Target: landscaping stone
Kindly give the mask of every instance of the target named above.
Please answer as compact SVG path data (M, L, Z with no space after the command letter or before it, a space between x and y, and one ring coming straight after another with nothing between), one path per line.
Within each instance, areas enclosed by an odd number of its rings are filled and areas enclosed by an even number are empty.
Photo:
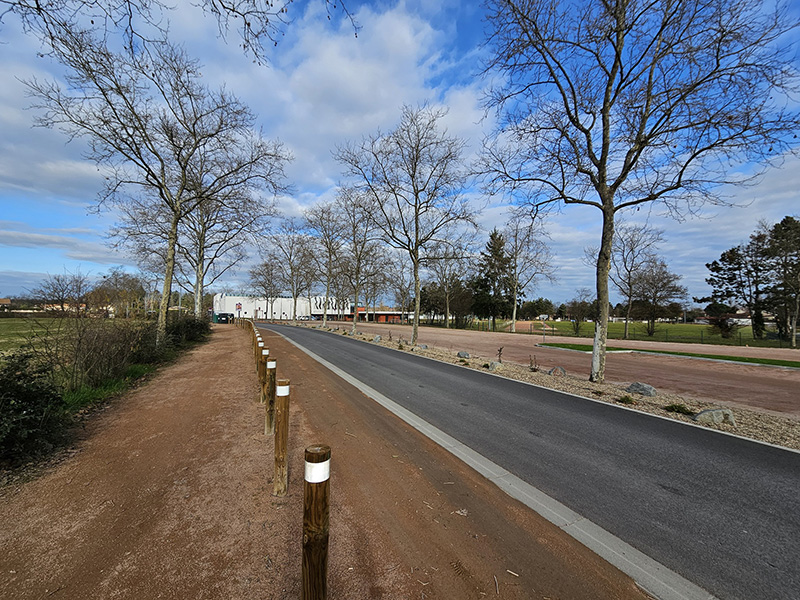
M492 361L494 362L490 362L489 366L489 370L493 372L498 371L502 371L503 369L503 364L498 362Z
M657 396L657 390L653 387L647 384L640 382L635 382L626 388L627 392L639 394L643 396L652 397Z
M381 342L382 338L380 335L376 335L375 337L374 335L373 341L377 343Z
M457 357L460 358L470 359L470 355L468 352L464 351L460 351L457 353Z
M566 372L564 368L559 366L555 366L548 371L548 375L557 376L566 376Z
M724 423L736 427L736 423L733 413L730 409L708 409L700 412L692 418L694 420L701 423L722 424Z
M428 346L424 344L420 344L419 346L418 344L418 348L424 350L428 349Z

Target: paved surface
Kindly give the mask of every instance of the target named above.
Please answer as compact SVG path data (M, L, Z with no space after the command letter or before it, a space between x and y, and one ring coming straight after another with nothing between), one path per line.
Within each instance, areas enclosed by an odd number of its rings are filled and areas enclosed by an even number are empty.
M800 487L800 454L775 448L526 385L313 330L279 326L279 330L454 437L683 576L724 599L752 598L797 599L800 595L800 505L797 492Z

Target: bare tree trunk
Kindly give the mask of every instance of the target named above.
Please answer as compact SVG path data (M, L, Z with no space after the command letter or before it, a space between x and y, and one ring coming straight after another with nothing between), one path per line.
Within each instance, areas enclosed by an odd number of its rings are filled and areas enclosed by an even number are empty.
M414 314L412 329L412 333L411 346L415 345L418 337L418 331L420 316L421 301L420 297L421 289L421 285L419 271L419 262L418 257L412 256L413 270L415 291Z
M625 321L624 330L624 334L623 339L627 340L629 336L629 324L631 316L632 310L632 295L629 295L628 300Z
M194 301L194 312L195 318L201 318L204 284L204 257L203 244L200 248L197 259L198 259L195 270Z
M354 296L353 319L353 323L351 332L354 336L356 334L356 330L358 318L358 301L360 289L357 284L354 288Z
M171 287L174 273L175 263L176 248L178 233L179 214L176 210L173 214L168 235L168 239L167 252L165 262L165 270L164 279L157 323L156 338L156 344L159 348L165 343L166 339L167 318L169 305L171 298Z
M609 285L608 287L612 245L614 230L614 214L613 209L605 209L604 214L601 244L597 261L596 280L597 296L599 315L595 325L595 330L590 381L603 383L604 379L609 311Z
M329 301L330 289L330 275L326 279L326 285L324 302L323 311L323 327L327 327L327 310Z
M512 320L510 332L515 333L516 331L517 310L518 298L518 288L519 286L515 283L513 290L513 297Z

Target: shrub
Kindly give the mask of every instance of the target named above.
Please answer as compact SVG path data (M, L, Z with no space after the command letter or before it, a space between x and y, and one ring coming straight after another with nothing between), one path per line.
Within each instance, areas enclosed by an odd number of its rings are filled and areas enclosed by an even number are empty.
M624 395L617 400L618 403L620 403L628 405L636 404L636 401L629 395Z
M52 380L51 373L43 364L36 361L34 355L28 350L20 350L6 356L0 367L0 456L5 459L18 458L23 455L49 449L59 436L66 419L66 414L62 397Z
M687 407L683 404L671 404L664 407L664 411L671 412L682 414L689 416L694 416L695 412Z
M182 316L178 318L170 321L167 325L167 334L172 344L180 346L186 343L197 342L204 340L210 334L211 330L210 322L206 319L189 316Z

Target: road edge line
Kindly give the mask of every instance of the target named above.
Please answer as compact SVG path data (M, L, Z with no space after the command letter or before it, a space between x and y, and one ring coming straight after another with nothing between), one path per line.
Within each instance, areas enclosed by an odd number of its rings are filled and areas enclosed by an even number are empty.
M449 435L351 375L278 331L269 329L350 384L488 479L508 495L524 504L630 577L645 591L659 600L717 600L716 597L559 502Z

